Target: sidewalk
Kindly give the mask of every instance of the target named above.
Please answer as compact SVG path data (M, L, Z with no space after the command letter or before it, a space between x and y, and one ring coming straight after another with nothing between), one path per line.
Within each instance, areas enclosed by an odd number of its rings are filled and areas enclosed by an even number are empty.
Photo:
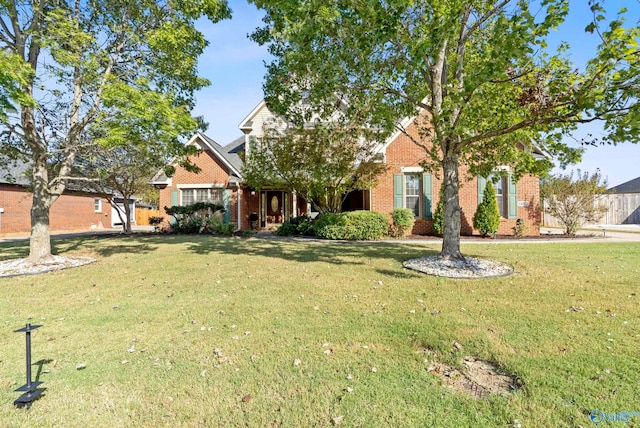
M564 231L560 228L541 227L539 237L535 237L516 239L497 239L461 236L461 244L507 244L530 243L566 243L619 242L640 242L640 225L591 225L581 228L577 233L577 238L563 238L559 237ZM82 236L115 235L123 234L120 228L109 229L56 233L51 234L52 239L61 239ZM422 244L441 243L443 239L433 236L427 236L418 238L396 239L385 239L377 242L396 244L401 243ZM321 242L333 242L309 237L280 237L266 231L256 233L255 238L279 240L315 240ZM28 241L30 237L26 234L21 236L0 237L0 243L7 242L13 242ZM132 226L134 234L154 232L153 226Z

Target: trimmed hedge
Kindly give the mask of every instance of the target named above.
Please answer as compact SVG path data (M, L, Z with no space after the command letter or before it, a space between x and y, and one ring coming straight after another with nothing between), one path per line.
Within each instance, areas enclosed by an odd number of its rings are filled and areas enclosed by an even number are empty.
M353 211L337 214L326 214L319 218L313 225L316 236L327 239L338 240L378 240L389 234L389 220L387 216L380 213L369 211Z

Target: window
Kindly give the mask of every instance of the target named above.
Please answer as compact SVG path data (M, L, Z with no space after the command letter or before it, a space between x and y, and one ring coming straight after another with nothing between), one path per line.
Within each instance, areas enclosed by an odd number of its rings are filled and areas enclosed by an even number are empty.
M405 203L404 207L413 210L415 218L420 218L421 195L420 186L420 176L417 174L405 174L404 178L405 184Z
M181 205L184 206L193 204L199 202L209 202L218 204L223 205L222 189L197 188L185 189L181 189Z
M102 212L102 199L100 198L94 198L94 212L99 213L97 212Z
M496 178L490 177L496 192L497 203L501 217L506 218L507 216L507 212L505 209L505 200L504 189L506 188L505 183L505 177L500 177Z
M432 213L431 203L432 199L432 176L428 174L419 173L411 171L403 174L394 174L394 208L406 208L412 210L416 219L432 219Z

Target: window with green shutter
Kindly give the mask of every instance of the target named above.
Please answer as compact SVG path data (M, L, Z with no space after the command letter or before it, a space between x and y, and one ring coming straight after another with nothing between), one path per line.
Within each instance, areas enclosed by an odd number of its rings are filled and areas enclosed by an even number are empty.
M394 174L394 208L406 208L411 209L414 213L415 218L432 219L432 178L431 174L410 173L404 174Z

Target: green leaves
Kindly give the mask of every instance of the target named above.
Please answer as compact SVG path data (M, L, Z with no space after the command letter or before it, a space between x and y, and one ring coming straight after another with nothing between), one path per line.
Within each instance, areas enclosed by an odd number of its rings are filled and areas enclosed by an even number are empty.
M16 105L34 105L34 101L31 96L23 91L23 87L29 82L33 75L33 71L20 57L5 50L0 50L0 122L6 120L8 112L13 112L17 111Z
M209 82L197 75L197 60L208 43L195 27L195 21L204 16L215 22L230 17L230 10L225 0L93 0L89 1L23 2L8 0L0 3L0 120L11 140L1 142L28 152L34 168L34 205L47 210L64 189L68 180L75 179L79 173L102 189L117 190L126 200L146 180L175 156L178 163L185 163L185 155L193 150L180 143L201 124L191 116L194 93ZM51 249L37 249L37 257L46 257ZM31 241L49 244L48 236L43 236ZM48 235L47 224L33 229ZM16 115L7 115L13 104L18 104ZM30 97L35 91L38 96L38 106Z
M313 126L285 127L282 122L268 123L261 140L252 144L248 153L243 172L245 182L250 186L256 188L277 184L290 190L295 190L307 200L318 205L322 212L340 212L344 198L350 191L367 189L375 185L378 176L385 168L383 164L376 161L374 150L375 139L368 141L365 135L372 136L371 131L337 121L323 124L317 121Z

